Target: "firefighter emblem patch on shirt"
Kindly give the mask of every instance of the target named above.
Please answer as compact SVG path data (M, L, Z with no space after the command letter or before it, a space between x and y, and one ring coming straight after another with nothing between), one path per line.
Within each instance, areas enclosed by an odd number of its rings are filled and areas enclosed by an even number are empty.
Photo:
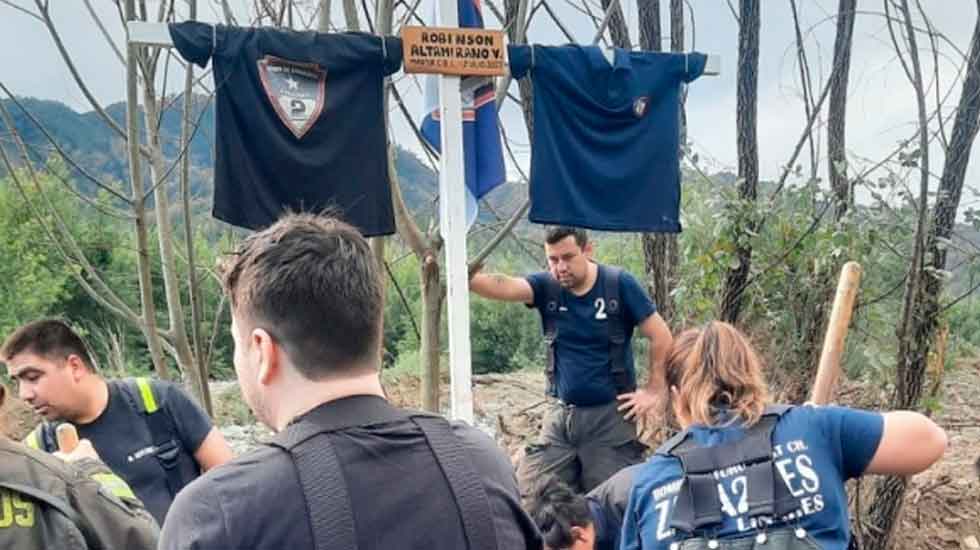
M326 71L315 63L302 63L290 61L271 56L265 56L257 61L259 74L267 96L281 121L294 134L297 139L301 139L315 123L324 106L325 94Z

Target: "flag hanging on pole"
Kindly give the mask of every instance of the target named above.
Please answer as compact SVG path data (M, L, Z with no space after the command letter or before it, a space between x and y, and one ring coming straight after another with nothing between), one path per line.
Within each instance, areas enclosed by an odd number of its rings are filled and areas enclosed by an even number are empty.
M494 80L489 77L462 77L461 88L463 111L463 140L465 175L465 184L467 188L466 223L468 229L475 222L478 212L478 200L495 188L504 183L506 176L495 99ZM424 99L426 112L420 128L423 137L433 149L440 152L440 129L438 75L428 75L425 80ZM459 27L470 28L484 28L480 0L458 0ZM435 2L433 2L433 13L431 21L435 21Z

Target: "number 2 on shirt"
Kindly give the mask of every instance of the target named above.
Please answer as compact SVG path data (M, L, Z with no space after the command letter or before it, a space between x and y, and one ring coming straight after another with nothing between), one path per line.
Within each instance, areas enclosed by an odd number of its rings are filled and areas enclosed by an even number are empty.
M600 320L607 320L607 315L605 311L606 305L604 300L605 299L601 297L596 299L594 304L596 309L595 319Z

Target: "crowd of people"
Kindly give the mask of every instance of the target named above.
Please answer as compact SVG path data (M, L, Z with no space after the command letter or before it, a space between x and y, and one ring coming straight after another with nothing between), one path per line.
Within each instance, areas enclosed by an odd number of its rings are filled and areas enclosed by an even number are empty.
M62 319L30 322L6 337L0 355L18 394L44 421L21 443L0 437L0 546L7 548L99 548L180 550L417 548L422 549L650 549L847 548L851 536L845 481L867 474L913 475L942 458L947 436L930 418L911 411L875 412L842 407L774 404L765 381L765 366L747 337L734 326L717 321L673 335L642 286L629 272L593 260L593 246L584 230L557 226L547 232L545 248L548 270L523 277L474 273L470 290L486 298L523 303L539 312L548 349L546 372L550 406L537 439L528 445L516 468L491 438L472 426L388 403L379 377L384 298L379 267L365 238L352 226L329 216L290 214L244 240L221 266L222 282L231 307L235 370L246 404L276 434L258 449L236 458L202 409L177 385L146 379L105 380L84 340ZM651 453L637 438L637 425L665 421L679 432ZM649 340L645 377L637 377L631 343L634 332ZM70 453L59 450L56 432L62 422L75 426L82 440Z

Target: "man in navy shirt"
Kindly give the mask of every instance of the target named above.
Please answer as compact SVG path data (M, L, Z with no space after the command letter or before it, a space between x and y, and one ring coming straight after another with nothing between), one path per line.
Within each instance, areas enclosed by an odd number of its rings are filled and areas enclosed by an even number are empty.
M673 341L669 329L636 279L618 268L592 262L593 247L584 229L557 227L547 231L545 249L549 270L522 278L495 274L475 274L470 281L470 289L484 298L524 303L539 310L549 350L548 368L549 394L558 399L546 414L538 441L528 446L518 469L518 479L524 496L545 477L556 476L576 491L588 492L621 469L642 460L644 446L638 442L636 425L630 420L643 419L656 402L662 383L662 362ZM646 388L637 388L630 342L634 328L650 340L649 365L649 382Z

